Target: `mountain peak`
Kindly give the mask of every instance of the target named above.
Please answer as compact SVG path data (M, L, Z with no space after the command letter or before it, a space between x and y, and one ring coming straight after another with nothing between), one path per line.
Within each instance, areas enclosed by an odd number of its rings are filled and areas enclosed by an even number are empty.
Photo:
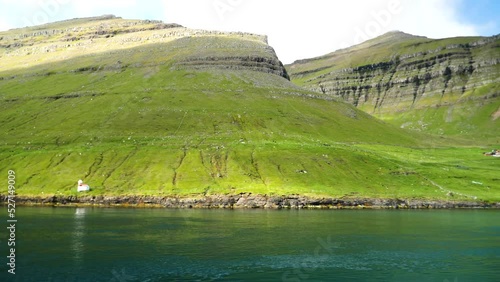
M427 39L427 37L414 35L400 31L394 30L396 31L390 31L381 35L354 46L352 48L357 46L365 48L371 46L377 45L380 44L391 44L414 39Z
M422 37L424 36L411 35L413 34L406 33L402 31L397 30L394 30L387 32L379 36L380 37L406 37L404 38L413 37Z

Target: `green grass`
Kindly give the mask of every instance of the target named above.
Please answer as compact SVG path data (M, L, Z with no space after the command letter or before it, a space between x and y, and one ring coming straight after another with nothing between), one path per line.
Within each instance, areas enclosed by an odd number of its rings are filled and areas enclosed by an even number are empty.
M1 120L2 137L0 174L12 169L16 171L19 183L17 192L21 195L76 195L75 182L81 178L92 185L91 195L181 195L250 193L269 194L294 194L345 197L450 199L446 192L433 185L431 180L455 193L454 199L468 199L460 194L484 200L500 200L500 194L492 170L498 160L482 157L480 148L438 149L449 140L429 138L426 142L414 140L424 136L397 129L343 103L304 97L309 92L277 87L256 87L246 80L246 76L259 77L258 73L217 73L174 71L160 69L152 76L135 75L148 71L141 69L99 75L107 77L106 86L93 83L94 91L100 88L102 95L54 99L39 98L37 94L15 101L2 103ZM39 87L45 97L80 87L75 81L86 83L84 78L98 74L81 74L81 79L70 79L76 74L59 74L41 80L48 88ZM474 173L465 178L455 178L442 169L454 164L461 165L470 161L476 162ZM465 190L473 180L482 181L490 190L481 192ZM41 83L35 78L31 83L26 82L25 90ZM51 90L48 85L59 85L56 81L70 81ZM441 144L437 149L427 148L430 144ZM436 152L440 152L442 160L436 160ZM468 154L456 154L465 150Z
M436 40L418 36L414 36L398 32L391 32L386 34L351 47L344 49L337 50L331 53L316 58L308 59L288 65L287 66L288 71L294 78L294 82L300 85L308 85L308 79L312 79L320 75L328 74L329 72L383 62L388 62L402 55L414 54L423 52L434 51L426 56L435 56L446 52L446 48L436 53L437 49L456 44L469 44L482 38L478 37L461 37L440 39ZM306 71L312 71L304 75L299 74ZM492 53L496 52L493 47L489 52ZM315 71L322 68L328 68L324 70ZM487 55L483 50L481 52Z
M389 122L409 129L416 130L443 136L453 137L454 139L469 140L471 144L480 144L494 146L500 145L500 136L498 133L498 119L494 119L493 114L500 109L500 99L490 101L482 99L472 99L452 105L412 110L400 113L386 113L377 116Z
M226 194L249 193L276 195L299 194L303 195L357 198L389 198L500 201L499 179L494 169L498 164L499 159L482 156L483 148L412 148L408 147L366 144L335 144L328 146L321 144L281 142L262 143L252 142L247 143L235 142L203 144L200 139L198 144L180 146L156 145L126 145L109 143L105 145L89 147L63 147L33 151L2 151L2 174L8 169L16 170L19 195L77 195L75 178L84 178L92 187L91 195L122 195L189 196L203 194Z
M500 143L498 131L500 119L494 116L500 110L499 83L500 65L494 63L499 54L498 37L487 38L475 37L461 37L440 39L436 40L408 35L398 32L392 32L346 49L339 50L321 57L300 61L287 66L288 71L293 82L303 87L320 91L320 85L331 95L345 95L345 89L349 89L349 102L355 104L353 96L358 95L361 101L358 108L396 126L440 136L451 137L462 144L468 140L470 144L495 146ZM388 62L394 63L385 69L359 71L347 74L341 70ZM469 74L459 72L459 65L462 69L473 65L474 69ZM451 73L445 83L444 73L446 66ZM479 45L471 44L480 40L484 41ZM358 87L368 88L361 93ZM419 63L418 67L410 64ZM414 81L415 76L420 79Z
M273 52L260 41L246 38L211 36L164 42L75 56L56 63L40 63L24 68L12 67L0 73L0 145L0 175L7 175L8 170L15 170L18 195L44 196L59 195L81 195L76 192L76 181L83 178L92 188L88 195L130 195L181 196L249 193L273 195L300 195L358 198L390 198L500 201L500 189L495 171L499 160L481 156L483 149L476 143L405 130L384 122L345 103L299 88L280 76L257 71L214 67L201 71L189 69L177 63L194 56L219 57L252 55L264 58L273 58ZM2 186L0 193L7 194L7 186Z

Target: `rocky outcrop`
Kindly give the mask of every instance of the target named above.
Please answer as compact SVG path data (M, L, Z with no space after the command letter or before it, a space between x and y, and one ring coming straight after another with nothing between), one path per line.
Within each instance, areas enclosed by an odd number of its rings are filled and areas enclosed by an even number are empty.
M278 60L276 56L263 57L261 56L213 56L201 57L193 56L177 62L176 66L183 68L200 70L213 69L242 70L248 70L274 74L285 78L288 80L290 79L288 74L282 63ZM274 50L272 50L273 54Z
M245 208L251 209L256 208L285 209L313 209L317 208L330 209L439 209L462 208L500 208L500 203L490 203L477 201L456 201L405 199L359 199L319 198L295 195L281 196L256 195L252 194L239 194L237 195L216 195L193 197L169 197L147 196L58 196L38 197L16 196L16 203L22 205L37 205L56 206L60 205L79 206L115 206L181 208L226 208L230 209ZM7 203L7 195L1 195L0 199L3 203Z
M340 98L370 113L399 112L432 106L437 107L469 99L489 99L498 96L498 91L473 91L481 87L498 84L500 80L499 66L500 62L499 46L500 42L500 35L491 37L479 38L458 38L435 40L419 37L401 37L397 43L393 43L382 37L371 44L362 45L313 59L298 61L288 67L292 80L302 79L306 88ZM336 65L352 65L352 67L336 67ZM385 47L394 52L386 52Z
M71 20L29 28L0 32L0 57L2 61L0 72L9 64L14 65L34 66L43 62L48 63L52 60L66 60L78 56L97 56L102 55L103 50L111 55L117 52L129 53L138 52L148 46L156 46L162 53L159 58L148 63L160 65L171 59L173 69L208 70L216 69L225 70L237 70L254 71L277 75L289 79L286 69L278 58L273 48L268 45L267 36L241 32L227 32L191 29L172 23L168 24L161 21L141 20L126 20L110 15L106 16ZM96 59L95 65L87 67L83 70L95 71L117 67L123 70L127 67L133 67L120 62L115 65L104 65ZM75 69L79 73L82 69Z

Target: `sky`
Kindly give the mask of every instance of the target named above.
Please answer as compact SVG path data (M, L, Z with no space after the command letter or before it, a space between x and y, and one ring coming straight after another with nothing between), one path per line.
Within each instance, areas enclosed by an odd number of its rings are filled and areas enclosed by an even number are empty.
M0 31L67 19L112 14L123 18L161 20L167 23L177 23L190 28L227 31L241 31L267 35L269 43L275 50L279 58L285 63L290 63L295 60L319 56L360 43L389 31L398 30L411 34L437 38L460 36L492 36L500 33L500 0L351 0L347 1L329 0L140 0L0 0Z

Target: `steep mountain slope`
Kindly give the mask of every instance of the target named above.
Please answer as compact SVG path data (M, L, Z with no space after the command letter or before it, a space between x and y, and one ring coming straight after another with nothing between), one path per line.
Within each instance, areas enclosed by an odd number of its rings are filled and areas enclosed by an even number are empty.
M241 33L227 33L193 30L176 25L152 21L135 21L108 16L88 19L79 19L0 33L2 47L0 63L0 173L6 176L8 170L16 171L17 191L20 195L76 195L76 181L81 178L93 188L89 195L143 195L176 196L237 193L324 195L339 197L416 198L450 198L450 190L457 198L500 199L497 189L486 190L470 185L472 179L481 179L486 187L493 187L497 180L489 168L494 164L492 158L474 160L469 163L470 172L465 178L455 166L462 165L463 160L475 158L475 150L424 148L435 141L431 137L426 144L418 140L423 136L387 124L345 103L336 101L324 94L304 90L291 83L284 68L263 36ZM451 179L446 178L446 187L438 185L442 162L452 167ZM419 156L428 151L443 155L439 160ZM0 193L7 194L7 187L2 187Z
M486 37L461 37L435 40L398 32L391 32L350 48L340 50L321 57L298 61L287 67L293 81L309 89L342 99L369 113L403 127L441 134L468 136L479 140L489 136L493 142L497 142L499 122L497 117L500 109L499 87L500 83L500 36Z

